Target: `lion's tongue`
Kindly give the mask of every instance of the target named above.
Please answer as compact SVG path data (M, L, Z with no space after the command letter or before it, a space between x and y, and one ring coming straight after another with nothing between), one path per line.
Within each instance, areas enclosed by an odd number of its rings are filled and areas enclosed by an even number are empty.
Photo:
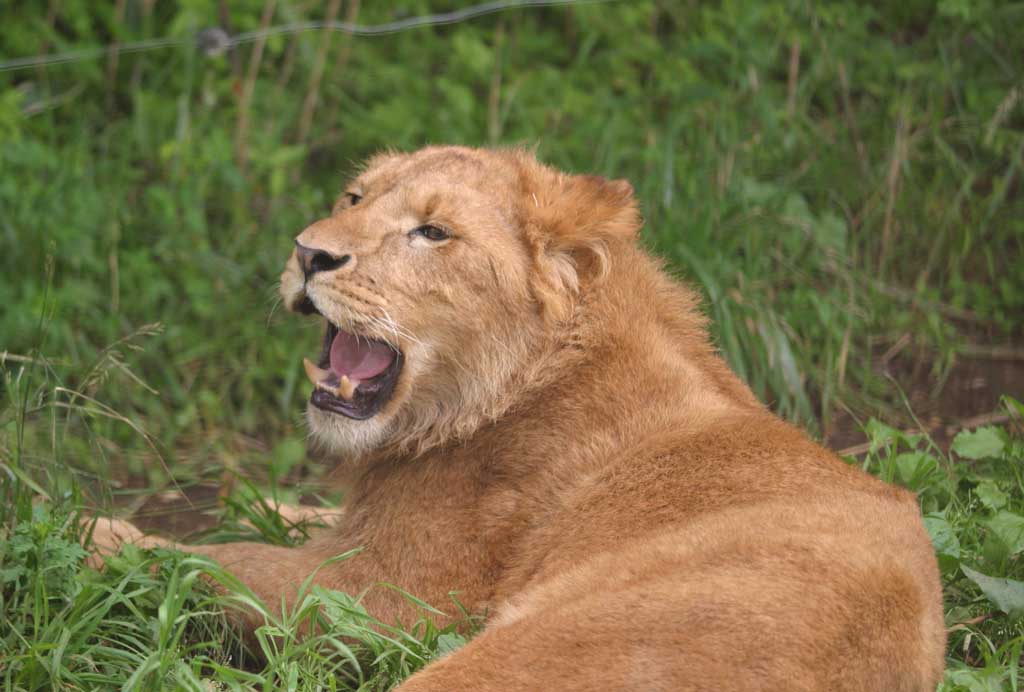
M330 367L332 372L339 376L346 375L352 380L366 380L381 374L391 365L395 358L395 352L385 344L364 338L360 338L339 329L333 340L330 351Z

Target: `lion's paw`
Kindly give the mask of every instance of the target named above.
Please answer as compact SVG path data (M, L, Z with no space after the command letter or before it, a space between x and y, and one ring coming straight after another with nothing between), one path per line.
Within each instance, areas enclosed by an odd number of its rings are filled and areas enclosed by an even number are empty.
M109 518L101 517L96 519L86 518L84 522L87 530L83 533L83 537L89 536L89 529L91 524L91 541L86 546L90 551L90 555L87 559L87 564L95 569L103 566L103 557L118 553L123 545L128 543L145 548L161 547L170 545L167 541L153 536L147 536L130 522Z

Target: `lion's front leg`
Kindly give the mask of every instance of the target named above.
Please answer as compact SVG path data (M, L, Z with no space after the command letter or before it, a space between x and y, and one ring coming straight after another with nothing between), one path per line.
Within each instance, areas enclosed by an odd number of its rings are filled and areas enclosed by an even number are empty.
M129 521L103 517L95 518L89 517L82 524L88 529L85 538L91 538L92 553L88 560L88 564L96 569L102 566L102 557L117 553L123 544L132 544L143 548L170 547L192 552L204 552L196 547L181 544L173 540L147 534ZM310 506L300 504L294 505L277 502L274 498L266 497L262 503L278 514L286 524L293 527L292 534L297 536L303 524L318 524L329 528L340 524L344 516L344 510L339 508Z
M170 547L174 546L173 542L158 537L146 535L130 522L109 518L102 517L86 521L86 537L91 537L91 542L87 545L91 550L90 554L86 561L88 565L96 569L102 567L104 557L115 554L120 551L123 545L130 544L145 548Z
M322 556L317 548L275 546L252 542L243 542L203 545L190 545L144 533L129 521L102 517L87 519L85 537L92 537L88 547L91 553L86 563L95 569L101 568L105 557L115 554L127 543L143 548L169 548L209 557L230 572L267 604L279 604L283 595L289 602L299 586L329 555ZM310 507L274 504L274 508L286 522L294 524L315 520L332 526L337 524L341 516L340 512Z
M188 545L145 534L128 521L102 518L95 520L92 531L91 555L87 562L97 569L103 566L103 557L118 552L126 543L146 548L170 548L210 558L244 585L272 612L280 612L282 601L289 609L301 595L302 584L315 573L313 584L355 595L381 581L383 574L376 559L371 554L361 553L340 562L327 562L359 545L344 538L344 528L336 526L321 529L315 537L301 546L288 547L249 542L242 542L202 545ZM371 589L364 597L364 605L380 619L391 622L398 617L410 615L408 603L388 589ZM244 616L244 623L253 628L263 624L262 615L252 611ZM210 578L214 587L226 593L231 587ZM337 513L331 517L317 516L319 520L337 523L341 518Z

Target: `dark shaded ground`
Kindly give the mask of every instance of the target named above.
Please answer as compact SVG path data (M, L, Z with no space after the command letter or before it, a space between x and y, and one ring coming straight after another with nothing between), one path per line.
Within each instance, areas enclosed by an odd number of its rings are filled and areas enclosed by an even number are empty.
M931 363L925 360L894 359L886 365L886 369L906 395L910 408L920 425L944 449L959 430L1006 420L998 402L1003 394L1024 401L1024 358L1008 350L1002 358L959 358L944 382L937 382L931 374ZM842 453L856 454L865 441L858 422L849 414L839 413L824 441L827 446ZM904 428L918 430L918 426L907 412Z
M131 515L131 521L144 532L167 535L184 540L215 527L218 522L218 510L222 488L211 485L194 485L183 488L179 491L166 491L147 498L143 505Z

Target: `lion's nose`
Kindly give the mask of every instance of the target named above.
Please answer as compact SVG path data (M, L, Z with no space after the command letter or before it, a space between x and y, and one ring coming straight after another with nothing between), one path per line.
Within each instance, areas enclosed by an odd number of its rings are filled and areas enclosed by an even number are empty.
M296 253L302 271L307 279L316 273L323 271L331 271L341 268L350 262L352 258L350 254L337 255L322 249L305 246L296 241Z

